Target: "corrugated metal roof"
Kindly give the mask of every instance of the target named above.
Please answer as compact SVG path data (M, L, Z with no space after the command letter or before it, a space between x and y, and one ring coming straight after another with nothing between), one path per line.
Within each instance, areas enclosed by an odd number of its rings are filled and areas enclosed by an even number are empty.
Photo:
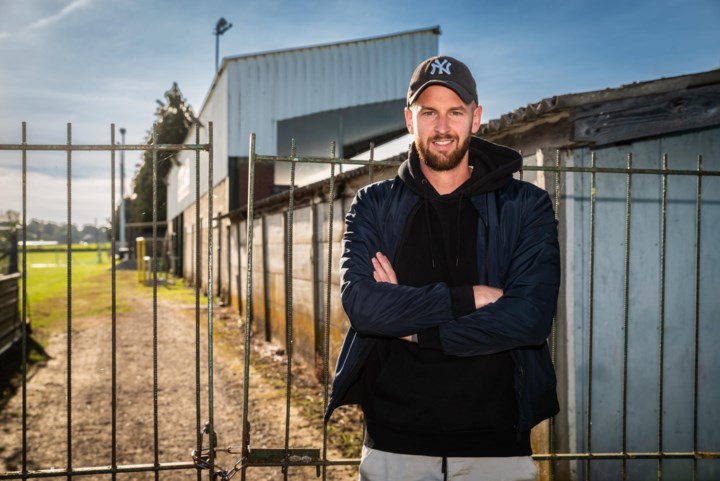
M231 56L224 57L207 94L199 111L200 114L205 107L220 77L229 64L236 61L287 54L293 54L334 47L352 46L365 43L379 42L411 36L415 36L419 34L430 34L436 36L441 35L441 29L439 25L435 26L390 34L332 43L317 44L313 45L272 50L261 52ZM424 57L418 61L423 61ZM357 50L354 55L357 56Z
M249 132L256 133L258 153L276 154L278 121L316 113L384 102L405 98L408 80L417 64L426 58L437 53L439 27L426 29L366 39L285 50L229 58L224 68L228 79L228 90L230 94L229 131L235 133L241 132L246 135L231 135L228 141L228 156L247 156ZM399 122L403 124L402 111L398 111Z
M299 53L305 51L333 47L352 46L357 44L380 41L384 41L395 38L405 37L411 35L428 33L436 35L441 35L440 25L431 27L383 35L332 43L328 43L284 49L280 49L241 55L224 57L220 70L221 71L228 62L235 60L291 53Z
M500 117L481 125L478 134L485 135L497 133L507 128L521 125L552 114L582 106L648 95L654 95L676 90L680 90L720 83L720 69L710 71L642 82L637 82L619 87L581 93L563 95L550 97L517 109Z

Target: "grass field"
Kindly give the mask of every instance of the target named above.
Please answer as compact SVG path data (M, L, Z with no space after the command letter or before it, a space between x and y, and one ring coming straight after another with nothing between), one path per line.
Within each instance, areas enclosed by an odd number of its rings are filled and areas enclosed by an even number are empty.
M57 243L59 244L45 245L28 245L26 250L30 253L41 252L66 252L66 243ZM109 251L112 245L108 242L103 243L92 243L76 244L72 245L73 252L90 251L97 251L99 245L101 251Z
M27 293L28 303L27 312L36 340L43 343L48 335L67 328L68 310L68 273L66 252L51 252L37 251L27 253ZM101 256L92 251L85 251L86 246L79 246L73 252L71 258L71 294L73 319L84 317L112 315L112 287L111 262L107 251L101 251ZM137 272L133 270L116 270L116 315L129 311L129 305L122 294L129 289L144 289L149 296L152 291L152 286L144 286L138 282ZM170 284L158 286L158 296L170 298L177 302L195 304L195 293L193 289L187 288L182 280L177 279ZM202 306L207 306L207 297L202 295L200 301ZM22 258L19 262L22 269Z
M67 267L67 254L60 252L44 252L40 251L27 253L27 288L28 314L34 334L42 340L44 336L66 326L68 310L68 280L71 279L72 317L81 317L111 314L111 280L110 261L106 253L102 253L99 259L97 252L73 252L71 258L71 271ZM118 304L116 312L122 312L128 307ZM128 272L117 273L124 275Z

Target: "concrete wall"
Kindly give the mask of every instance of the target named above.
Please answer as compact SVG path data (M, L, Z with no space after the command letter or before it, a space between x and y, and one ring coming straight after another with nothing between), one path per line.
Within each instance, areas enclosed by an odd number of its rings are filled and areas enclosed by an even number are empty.
M319 376L323 368L324 337L326 317L330 207L326 200L326 195L319 194L309 202L295 206L293 217L292 286L293 342L294 356L315 367ZM253 223L252 282L253 305L252 328L254 333L285 348L287 333L288 277L290 272L287 261L287 204L280 204L276 208L268 210L257 216ZM336 186L339 198L334 201L333 210L330 306L330 350L329 365L332 372L344 335L350 325L340 302L339 281L339 265L342 237L344 233L344 217L356 190L368 182L368 177L359 177ZM239 311L242 317L247 319L247 224L245 220L223 225L223 232L229 232L230 240L223 238L223 252L214 260L221 272L223 298ZM394 175L395 170L375 171L374 180ZM192 226L188 225L186 231L191 232Z

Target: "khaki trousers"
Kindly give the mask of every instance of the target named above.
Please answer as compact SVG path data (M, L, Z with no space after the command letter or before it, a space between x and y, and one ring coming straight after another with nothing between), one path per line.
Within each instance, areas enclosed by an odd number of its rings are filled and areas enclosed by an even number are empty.
M536 481L537 469L530 457L452 457L446 458L445 464L442 457L437 457L388 453L363 446L359 481Z

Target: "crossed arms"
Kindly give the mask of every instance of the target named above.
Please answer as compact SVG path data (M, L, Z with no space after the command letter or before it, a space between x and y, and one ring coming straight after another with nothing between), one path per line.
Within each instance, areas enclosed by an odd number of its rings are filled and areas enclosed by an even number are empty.
M342 262L342 301L353 328L359 335L389 337L404 337L432 329L437 329L443 353L461 356L487 354L521 347L542 345L549 334L555 310L560 279L559 254L556 224L550 200L545 192L534 188L523 202L518 239L513 249L503 289L487 286L473 286L476 310L468 315L455 318L452 313L449 289L443 282L414 288L398 284L390 260L381 254L383 239L378 226L383 225L386 206L379 204L370 196L356 199L347 217Z

